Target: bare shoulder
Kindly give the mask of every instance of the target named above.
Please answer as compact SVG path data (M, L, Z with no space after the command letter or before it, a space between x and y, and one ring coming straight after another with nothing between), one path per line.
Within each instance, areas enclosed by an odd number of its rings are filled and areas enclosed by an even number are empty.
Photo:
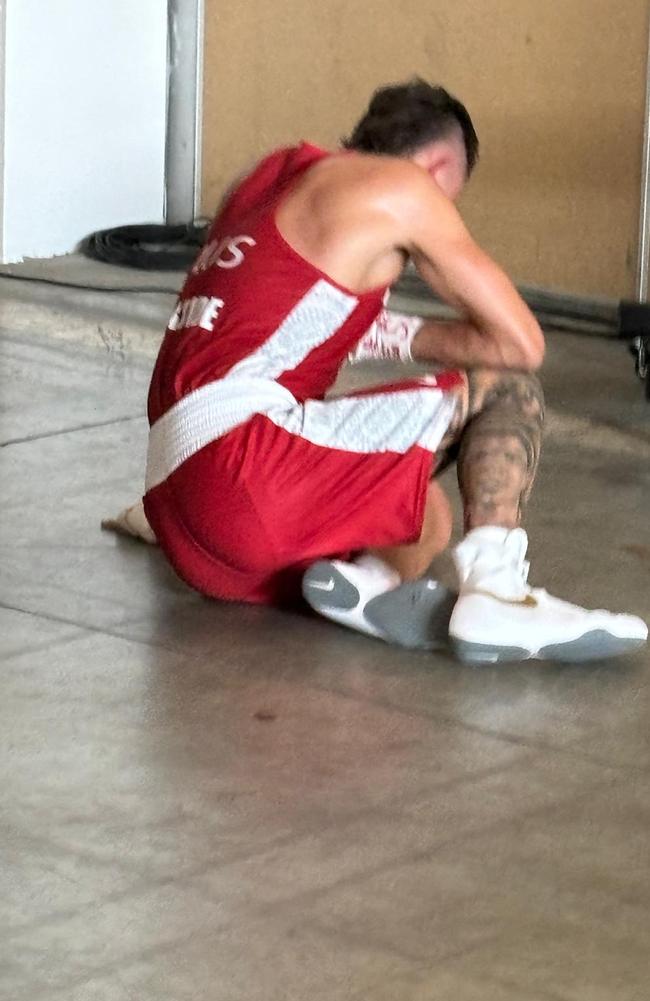
M415 235L423 226L430 230L432 226L453 229L462 224L457 209L423 168L407 159L383 156L351 156L345 166L346 182L341 187L341 196L367 210L373 210L394 220L401 232Z
M316 184L337 188L343 196L350 194L368 201L378 197L397 199L417 190L424 182L432 184L423 170L412 162L401 158L384 156L354 153L335 156L323 161L310 172Z

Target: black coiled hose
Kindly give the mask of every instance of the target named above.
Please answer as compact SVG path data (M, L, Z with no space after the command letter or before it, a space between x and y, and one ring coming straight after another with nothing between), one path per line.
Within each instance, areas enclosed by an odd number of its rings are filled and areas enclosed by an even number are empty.
M190 223L186 225L163 225L155 224L127 225L92 233L82 241L80 250L88 257L111 264L146 270L171 271L182 271L188 269L204 242L207 232L207 224Z

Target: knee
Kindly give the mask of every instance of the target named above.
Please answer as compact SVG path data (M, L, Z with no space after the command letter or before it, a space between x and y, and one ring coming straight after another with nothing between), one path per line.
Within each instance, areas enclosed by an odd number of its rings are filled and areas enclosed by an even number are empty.
M540 380L535 373L513 370L498 370L477 368L467 373L471 408L470 417L490 407L509 407L532 419L543 422L545 408L544 393Z

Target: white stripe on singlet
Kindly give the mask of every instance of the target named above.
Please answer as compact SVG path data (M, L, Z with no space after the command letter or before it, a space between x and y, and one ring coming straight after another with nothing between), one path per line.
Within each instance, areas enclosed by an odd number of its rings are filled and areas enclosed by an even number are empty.
M455 415L458 402L455 394L446 393L436 386L434 377L429 380L426 376L419 380L421 387L408 386L403 389L391 389L366 394L323 401L311 400L288 411L270 411L267 416L277 425L305 440L324 447L362 454L390 451L403 454L416 445L433 452L437 450Z
M258 413L266 413L271 410L290 411L297 407L297 402L291 393L276 381L282 373L293 370L315 349L323 344L339 330L356 307L358 300L322 279L315 283L291 311L275 332L256 350L236 364L225 377L191 392L168 410L150 429L145 482L145 491L150 490L161 483L190 456Z
M295 369L315 349L323 344L339 330L357 306L359 300L321 279L313 285L287 316L280 326L257 350L240 361L228 373L226 379L236 378L240 375L260 377L275 380L283 373Z

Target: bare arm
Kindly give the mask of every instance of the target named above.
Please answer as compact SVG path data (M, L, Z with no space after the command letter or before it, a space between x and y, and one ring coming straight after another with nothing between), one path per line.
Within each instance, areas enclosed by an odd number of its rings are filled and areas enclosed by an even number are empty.
M411 348L412 359L418 362L435 362L446 367L458 367L462 368L483 367L498 369L513 369L523 371L535 371L541 364L541 360L515 350L505 350L499 342L488 337L469 321L448 321L426 320L415 336Z
M447 365L482 366L533 371L540 367L544 354L544 338L538 323L506 275L472 239L455 208L426 175L415 178L404 200L404 221L409 229L407 248L419 273L434 291L468 319L448 322L427 321L417 333L412 346L413 357L420 361L436 361Z

